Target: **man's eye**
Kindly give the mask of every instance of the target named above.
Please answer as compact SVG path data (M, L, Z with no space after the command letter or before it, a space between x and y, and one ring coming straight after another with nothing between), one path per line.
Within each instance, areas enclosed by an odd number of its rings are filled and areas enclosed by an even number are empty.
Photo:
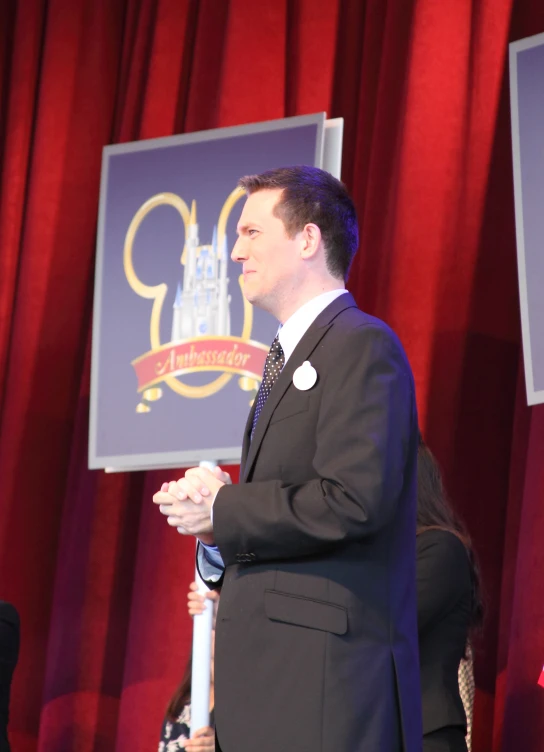
M257 230L253 229L249 229L248 231L248 235L251 237L253 237L256 233L257 235Z

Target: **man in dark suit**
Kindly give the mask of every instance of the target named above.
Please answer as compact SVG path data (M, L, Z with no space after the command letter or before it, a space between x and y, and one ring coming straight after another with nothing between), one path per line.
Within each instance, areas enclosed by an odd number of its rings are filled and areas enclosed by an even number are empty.
M10 689L13 672L17 663L19 650L19 617L15 608L9 603L0 600L0 752L10 752L7 730L9 715Z
M247 196L231 258L243 264L245 297L274 315L281 325L267 358L263 380L245 428L239 485L233 485L220 469L191 468L177 483L165 484L153 498L173 526L200 539L198 562L201 574L211 587L222 586L216 630L215 699L217 737L224 752L419 752L422 742L416 618L415 555L417 420L412 374L399 340L384 323L360 311L343 285L358 243L355 208L343 185L323 170L295 166L241 179Z

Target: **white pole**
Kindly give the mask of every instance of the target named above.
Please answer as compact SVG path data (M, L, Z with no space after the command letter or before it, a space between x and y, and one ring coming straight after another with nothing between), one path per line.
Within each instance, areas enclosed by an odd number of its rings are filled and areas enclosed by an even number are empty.
M214 603L209 599L205 599L203 613L194 616L193 625L192 667L191 688L191 721L190 725L191 737L197 729L209 726L210 707L211 655L211 646ZM195 570L195 580L198 585L198 592L204 596L209 590L198 574L198 570ZM203 461L198 464L203 467L213 470L217 463Z
M341 179L342 148L344 118L334 118L325 121L323 162L321 166L335 177Z

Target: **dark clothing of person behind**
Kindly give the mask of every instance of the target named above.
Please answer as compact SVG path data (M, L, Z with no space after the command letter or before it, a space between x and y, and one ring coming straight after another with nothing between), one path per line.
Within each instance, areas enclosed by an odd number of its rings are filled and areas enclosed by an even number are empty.
M460 727L447 727L424 735L423 742L423 752L466 752L467 748L464 729Z
M161 731L161 736L158 749L158 752L174 752L185 749L185 743L190 737L191 713L191 706L190 703L183 707L179 715L174 722L165 718ZM215 724L213 709L210 714L210 725L213 729Z
M18 659L19 647L19 617L15 608L9 603L0 601L0 752L11 752L7 734L7 728L9 716L10 689L13 672Z
M459 691L458 678L459 664L465 653L471 616L472 602L472 587L470 563L465 546L457 536L445 530L431 529L417 535L418 621L424 742L423 746L424 752L466 752L466 717Z

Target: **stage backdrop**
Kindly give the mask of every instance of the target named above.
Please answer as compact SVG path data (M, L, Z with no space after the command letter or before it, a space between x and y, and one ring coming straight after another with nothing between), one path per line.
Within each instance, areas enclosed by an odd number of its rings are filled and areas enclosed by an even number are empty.
M243 296L242 267L230 258L244 194L236 185L240 177L287 164L323 165L325 114L320 114L105 147L103 158L97 252L92 356L89 464L91 468L136 469L197 463L205 459L238 463L245 420L261 380L266 355L278 325L271 316L251 306ZM213 421L214 431L209 431L210 416L221 416Z
M544 136L544 33L510 44L510 78L512 135L518 267L526 388L529 405L544 402Z
M544 735L544 690L537 684L544 656L544 404L527 408L520 350L507 63L508 42L544 31L544 4L539 0L223 0L27 0L0 4L0 598L14 602L22 616L22 650L14 681L10 726L13 752L147 752L156 748L165 705L181 675L191 643L185 593L194 572L194 544L167 527L150 500L162 481L178 477L173 471L109 474L88 469L89 351L101 155L105 145L323 111L345 118L342 176L354 197L360 218L361 246L348 284L362 308L385 319L400 333L414 370L421 426L442 465L451 497L468 524L481 564L487 603L486 626L476 652L476 707L473 752L540 752Z

